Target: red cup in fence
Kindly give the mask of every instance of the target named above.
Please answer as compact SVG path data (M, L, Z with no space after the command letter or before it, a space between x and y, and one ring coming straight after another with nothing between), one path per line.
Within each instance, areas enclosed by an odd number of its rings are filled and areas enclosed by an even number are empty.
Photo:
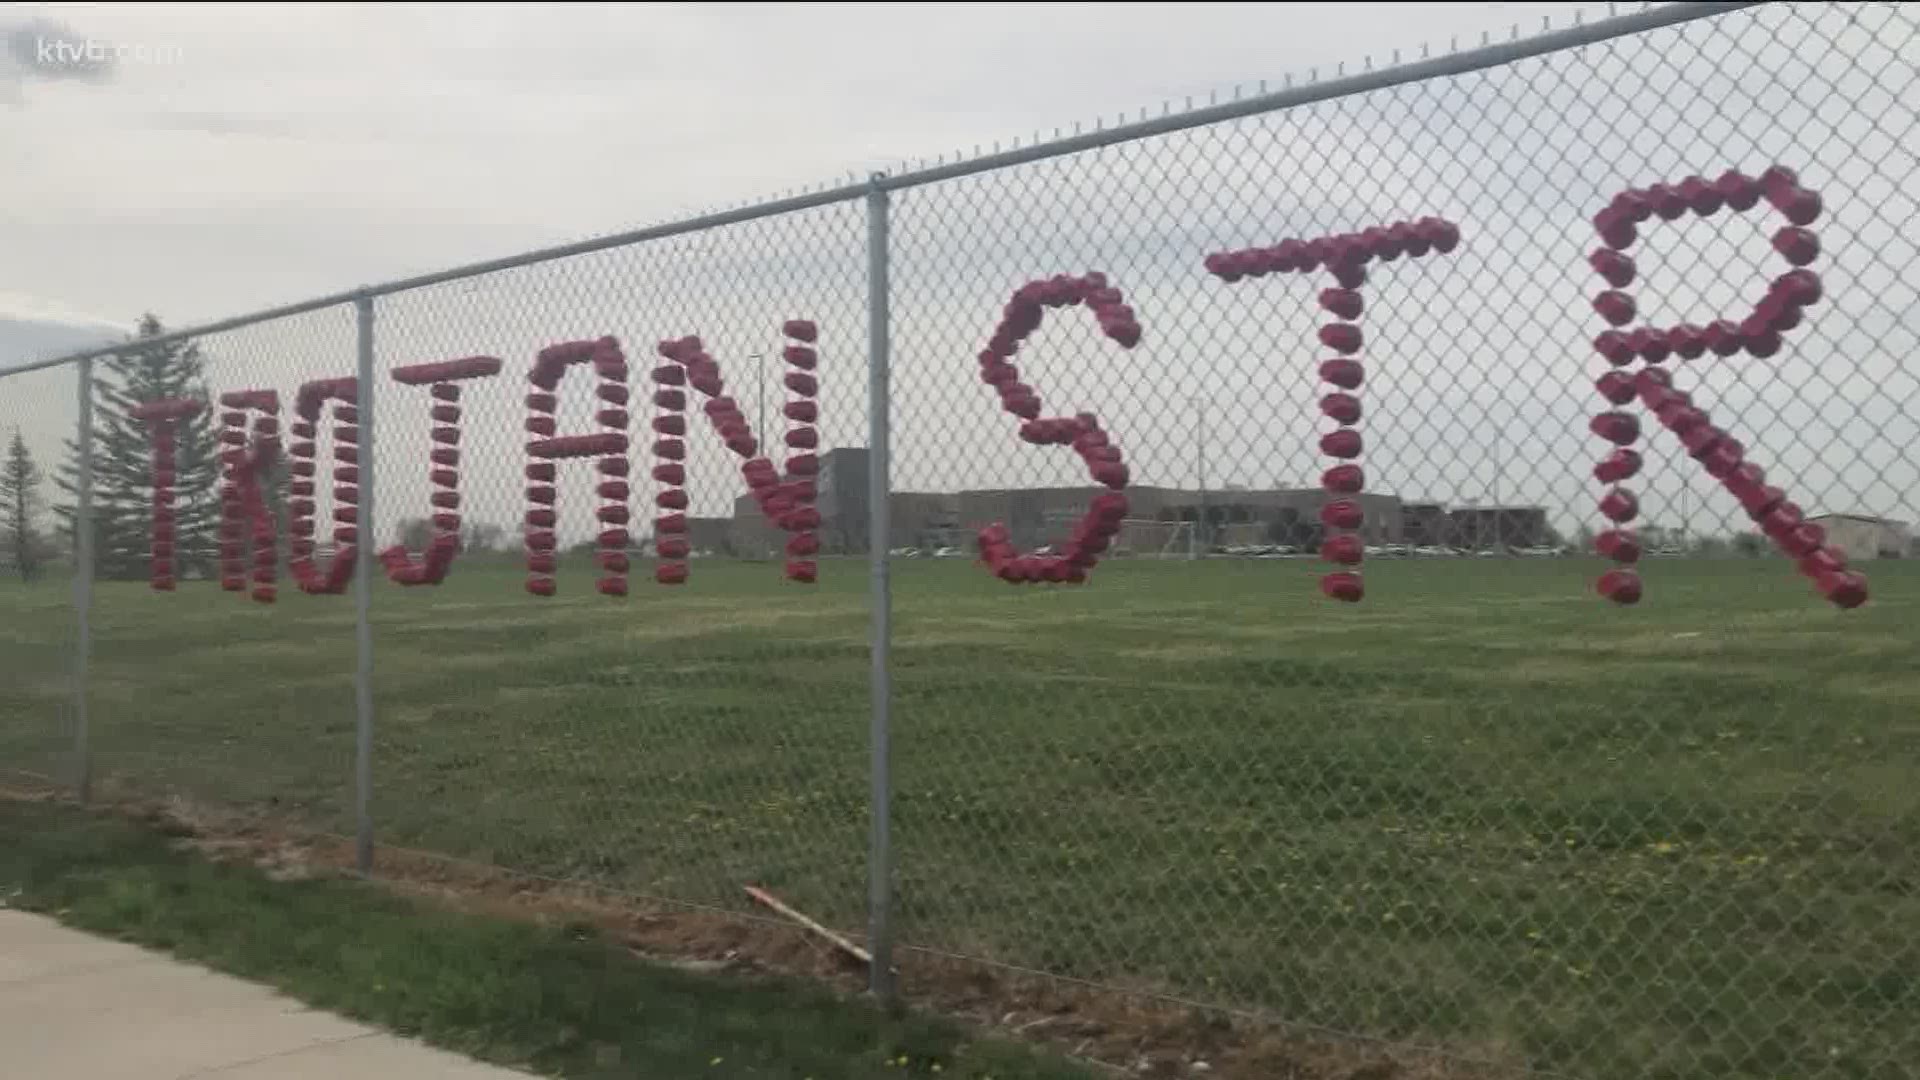
M1656 411L1656 418L1672 433L1683 437L1697 428L1709 425L1709 419L1704 412L1686 403L1686 399L1681 395L1670 393Z
M1799 187L1799 178L1796 171L1790 167L1782 164L1776 164L1763 171L1757 182L1762 196L1772 200Z
M1622 370L1610 370L1597 379L1595 383L1596 387L1604 398L1613 404L1622 405L1630 403L1637 396L1634 378Z
M1630 189L1616 195L1610 204L1611 209L1637 224L1642 224L1650 220L1654 214L1653 204L1644 191Z
M1643 327L1629 334L1628 339L1636 355L1650 364L1662 363L1671 353L1671 345L1665 332Z
M1324 289L1319 295L1319 301L1322 308L1340 318L1350 320L1359 318L1364 309L1364 302L1360 293L1353 289Z
M1619 563L1628 564L1637 562L1642 555L1642 548L1636 533L1630 530L1608 530L1601 533L1595 540L1595 550L1602 556Z
M1614 484L1636 475L1644 464L1640 454L1633 450L1623 448L1616 451L1594 468L1594 476L1603 483Z
M1615 411L1598 414L1591 419L1589 426L1592 432L1602 438L1617 445L1626 445L1635 441L1639 435L1639 421L1633 414Z
M1631 521L1638 515L1639 505L1636 497L1629 490L1615 487L1599 503L1600 512L1610 520L1620 523Z
M1630 605L1638 602L1642 595L1643 589L1641 580L1635 571L1622 568L1610 570L1602 574L1595 587L1599 594L1612 602L1624 605Z
M1324 360L1319 367L1319 374L1322 379L1342 389L1349 390L1357 389L1362 384L1364 369L1359 361L1345 358Z
M1318 333L1318 338L1323 345L1338 352L1349 355L1359 351L1363 343L1363 334L1357 325L1343 323L1322 325Z
M1362 414L1361 402L1352 395L1341 393L1324 395L1320 402L1322 414L1342 424L1353 424L1358 422Z
M1338 571L1323 575L1321 579L1321 591L1329 598L1349 603L1361 601L1364 596L1363 580L1359 573L1348 571Z
M1324 542L1321 548L1321 556L1328 561L1348 565L1356 565L1363 561L1364 553L1364 541L1358 534L1347 534L1330 538Z
M1323 436L1319 444L1323 452L1332 457L1347 459L1358 457L1363 452L1363 440L1359 431L1349 428L1343 428Z
M1694 213L1701 216L1708 216L1718 211L1725 203L1724 197L1711 182L1700 176L1688 176L1676 187L1680 196Z
M1096 495L1090 503L1089 514L1098 522L1116 527L1125 518L1129 508L1129 502L1125 496L1117 492L1110 491Z
M1677 188L1661 183L1649 188L1648 195L1656 214L1665 220L1672 221L1684 216L1689 210L1689 200Z
M1360 466L1351 464L1343 464L1332 468L1323 473L1322 482L1323 489L1329 492L1343 494L1352 494L1360 492L1363 488L1365 479L1364 472Z
M1816 580L1816 586L1820 593L1831 602L1844 609L1857 608L1869 598L1866 580L1856 573L1843 571L1820 575Z
M1810 559L1819 564L1819 572L1844 569L1846 565L1843 554L1826 547L1827 536L1823 527L1810 523L1803 523L1774 537L1777 546L1785 553L1800 560L1800 569L1806 574Z
M1670 349L1684 360L1692 360L1703 356L1708 346L1706 329L1689 323L1670 329L1667 333L1667 342Z
M1764 533L1778 545L1783 542L1783 538L1790 535L1804 523L1804 513L1798 505L1789 501L1782 501L1759 518L1758 523Z
M1739 496L1743 508L1754 522L1761 522L1786 501L1785 492L1777 486L1769 485L1760 485Z
M1770 287L1770 294L1778 295L1799 307L1811 306L1819 302L1823 294L1823 288L1819 275L1813 271L1803 268L1790 271L1776 278Z
M1591 253L1588 260L1593 269L1614 288L1623 288L1633 281L1636 273L1635 263L1630 256L1611 248L1600 248Z
M1320 510L1320 518L1323 524L1330 528L1349 529L1358 529L1364 521L1364 510L1357 502L1342 499L1325 503Z
M1609 207L1596 214L1593 220L1596 230L1604 243L1617 250L1623 250L1633 245L1637 239L1637 230L1632 219Z
M1717 356L1728 357L1741 350L1742 345L1739 325L1729 320L1716 320L1705 328L1703 335L1706 347Z
M1681 438L1682 443L1694 460L1701 460L1710 452L1721 445L1727 437L1725 433L1710 423L1702 423L1688 430Z
M1698 458L1706 472L1716 478L1725 478L1741 465L1743 461L1744 447L1735 440L1728 437Z
M1606 290L1594 297L1593 307L1606 321L1616 327L1623 326L1634 320L1637 309L1631 296L1618 290Z
M1751 336L1743 336L1741 343L1749 354L1757 358L1768 358L1777 354L1784 343L1780 334L1770 329Z
M1812 262L1819 255L1820 247L1816 234L1799 226L1787 226L1777 231L1772 238L1772 246L1794 266L1803 267Z

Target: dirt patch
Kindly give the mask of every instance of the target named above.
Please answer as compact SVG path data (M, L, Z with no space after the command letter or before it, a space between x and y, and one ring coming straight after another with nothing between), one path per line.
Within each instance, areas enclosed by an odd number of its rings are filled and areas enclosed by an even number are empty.
M1156 1078L1213 1076L1227 1080L1505 1080L1526 1074L1509 1048L1457 1047L1451 1052L1359 1042L1293 1030L1276 1022L1174 1003L1143 989L1138 992L1086 985L912 949L896 953L901 997L908 1006L1067 1055L1112 1074ZM865 966L821 938L779 919L652 902L578 883L553 880L433 854L383 846L378 850L375 880L387 889L449 909L556 925L587 925L647 961L696 972L799 977L819 982L850 998L865 992ZM353 876L354 844L346 838L312 832L260 815L244 815L186 801L101 793L96 807L140 821L208 859L250 863L278 881ZM48 799L50 792L0 787L0 798Z

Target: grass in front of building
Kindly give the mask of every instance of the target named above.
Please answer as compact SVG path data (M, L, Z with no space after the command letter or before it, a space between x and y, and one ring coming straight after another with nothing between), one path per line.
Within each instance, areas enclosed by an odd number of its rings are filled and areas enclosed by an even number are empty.
M1594 597L1592 559L1374 559L1362 605L1333 605L1318 595L1316 560L1110 561L1082 588L1007 587L961 559L896 563L892 694L900 927L907 943L1384 1038L1510 1052L1538 1066L1604 1075L1775 1076L1836 1069L1866 1076L1919 1057L1919 898L1920 564L1872 563L1873 603L1854 612L1831 609L1782 560L1649 560L1642 604L1618 609ZM376 814L380 840L711 907L750 911L741 886L757 883L841 930L865 925L869 661L864 565L828 559L817 587L784 583L778 565L697 560L689 584L612 601L592 594L589 568L568 568L554 599L527 597L515 568L462 563L441 589L376 592ZM102 780L352 831L353 615L346 599L291 596L269 610L201 585L170 595L103 585L95 625L93 724ZM0 761L60 763L58 708L70 689L55 623L66 596L50 590L0 596L0 652L26 678L0 684L0 717L48 718L36 728L0 721Z

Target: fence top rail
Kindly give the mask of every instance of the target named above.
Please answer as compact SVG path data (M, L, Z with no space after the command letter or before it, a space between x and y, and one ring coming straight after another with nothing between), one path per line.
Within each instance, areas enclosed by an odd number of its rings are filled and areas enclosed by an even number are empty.
M892 174L875 172L870 178L772 200L358 288L205 323L140 340L93 347L0 369L1 378L133 350L158 346L369 299L557 260L855 200L876 189L901 190L1121 143L1370 92L1427 79L1458 75L1759 6L1762 0L1679 0L1671 3L1542 32L1509 40L1326 80L1286 85L1281 89L968 158Z

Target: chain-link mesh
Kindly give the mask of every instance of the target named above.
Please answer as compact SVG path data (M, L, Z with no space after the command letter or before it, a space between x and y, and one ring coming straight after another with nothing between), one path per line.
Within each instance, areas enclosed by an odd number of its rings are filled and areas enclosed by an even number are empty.
M311 381L355 373L355 327L352 309L333 308L206 336L175 347L140 348L137 337L117 356L96 361L96 580L92 613L94 645L89 681L93 757L98 785L108 793L177 797L205 807L263 810L327 832L353 833L355 613L344 597L305 594L296 573L297 541L310 540L324 560L336 547L332 472L336 445L330 423L314 458L298 456L301 388ZM129 418L128 401L191 401L191 414L165 418ZM296 503L320 476L318 530L296 535ZM155 523L154 473L171 464L171 522ZM169 532L171 555L150 554ZM154 454L155 439L173 446Z
M0 380L0 778L39 784L70 779L76 765L71 753L75 715L77 622L74 595L76 559L61 511L75 502L63 485L73 479L62 471L76 427L79 397L77 369L69 367L28 373Z
M1920 22L1892 5L1769 5L1761 10L915 189L895 200L897 491L938 493L960 536L1002 522L1016 547L1076 555L1102 461L1085 447L1023 443L1020 384L1039 393L1042 419L1091 412L1130 472L1125 518L1084 588L1005 586L963 557L897 567L898 819L906 941L938 950L1581 1075L1886 1075L1914 1057L1913 856L1920 812L1911 793L1915 586L1907 527L1920 511L1916 449L1915 76ZM1735 498L1641 406L1638 542L1645 599L1623 612L1595 595L1594 534L1619 527L1597 512L1599 376L1595 214L1623 191L1783 165L1818 195L1821 298L1771 355L1670 360L1673 377L1805 511L1823 522L1871 584L1870 607L1836 610L1778 553ZM1743 320L1789 263L1769 243L1785 216L1763 197L1747 212L1652 214L1638 225L1638 327ZM1363 468L1359 605L1326 600L1322 476L1345 460ZM1431 222L1382 239L1405 255L1368 262L1361 285L1285 245L1432 217L1457 225L1458 244ZM1328 357L1361 360L1357 460L1323 439L1353 407L1320 365ZM1023 329L1016 289L1058 275L1075 277L1016 354L994 335ZM1364 348L1343 358L1333 311L1358 302ZM1114 331L1116 301L1137 313L1139 344ZM943 541L908 528L894 542L927 550ZM1206 257L1256 249L1254 264Z
M868 538L867 211L851 201L379 296L374 306L373 452L359 461L351 305L202 337L206 410L171 422L173 591L151 588L152 499L125 494L101 551L91 697L98 768L117 782L352 830L355 608L333 561L347 540L374 543L375 819L381 840L737 914L756 884L839 929L862 925L867 864L868 545L893 551L894 831L900 940L913 948L1530 1069L1594 1076L1882 1076L1914 1059L1916 991L1915 582L1916 198L1918 20L1899 5L1768 5L1539 56L896 190L891 197L891 535ZM63 754L64 591L54 580L1 592L0 660L31 675L0 686L3 761L31 772ZM70 370L0 380L0 413L52 466L74 418ZM151 483L103 433L112 484Z
M858 205L839 205L416 291L382 301L377 314L381 544L430 545L440 481L456 480L463 549L440 585L401 590L384 583L377 598L378 820L386 840L705 908L752 909L743 887L758 884L834 925L859 926L864 875L866 683L864 575L843 557L861 522L835 515L844 531L816 530L826 549L814 584L787 579L787 533L768 523L741 470L762 455L774 464L863 442L866 425L864 220ZM499 358L500 374L462 385L457 444L433 441L432 388L393 382L401 368L474 356ZM624 364L578 363L540 384L536 358L551 346L610 337ZM555 458L529 452L542 439L626 434L627 452ZM811 372L787 363L788 321L811 321L817 329ZM659 349L692 336L717 368L717 385ZM752 446L729 444L710 405L726 398ZM624 600L598 593L610 565L626 567ZM787 447L790 431L817 430L818 448ZM816 392L804 397L786 384L788 374L811 374ZM811 401L812 424L790 418L789 403ZM528 580L552 581L553 596L529 596ZM458 446L459 461L430 462L430 452ZM818 504L825 513L836 496L821 476ZM687 571L680 585L658 582L675 565ZM601 471L608 455L624 473Z

